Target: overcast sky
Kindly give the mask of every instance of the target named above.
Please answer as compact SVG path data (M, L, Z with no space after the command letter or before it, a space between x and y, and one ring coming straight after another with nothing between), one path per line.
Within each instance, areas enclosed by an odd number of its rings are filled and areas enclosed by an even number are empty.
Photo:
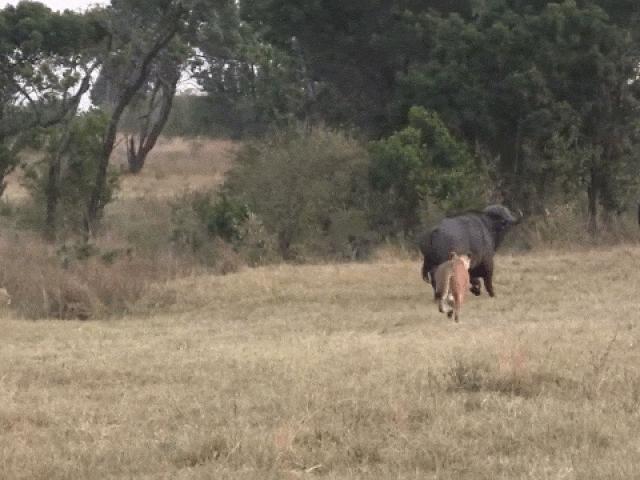
M79 10L84 10L91 5L108 3L108 0L39 0L40 2L45 4L54 10L62 10L66 9ZM20 0L0 0L0 8L4 7L8 4L12 4L15 5Z

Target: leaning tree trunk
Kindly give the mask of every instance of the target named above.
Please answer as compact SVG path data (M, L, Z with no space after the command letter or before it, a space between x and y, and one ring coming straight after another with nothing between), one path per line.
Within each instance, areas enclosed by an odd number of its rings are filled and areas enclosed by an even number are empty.
M150 97L148 105L148 109L144 117L144 121L139 132L137 142L134 134L127 139L127 155L129 172L133 174L139 173L144 166L148 153L152 150L168 119L176 92L177 85L180 75L180 70L179 65L175 65L171 70L166 77L158 76L157 82Z
M110 158L114 147L119 121L125 109L148 77L151 63L158 55L162 49L166 47L176 34L179 27L179 19L182 15L176 15L172 27L160 37L143 57L139 67L135 69L132 78L128 79L118 99L108 124L104 137L102 149L99 159L95 182L90 197L84 223L84 236L86 241L94 232L103 207L101 201L106 186L107 172Z

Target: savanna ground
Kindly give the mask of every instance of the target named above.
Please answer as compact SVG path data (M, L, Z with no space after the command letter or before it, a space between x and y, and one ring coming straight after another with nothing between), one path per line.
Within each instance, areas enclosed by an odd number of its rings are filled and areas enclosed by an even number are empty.
M414 261L386 259L367 264L263 267L222 277L194 277L162 285L149 292L148 303L161 304L165 313L143 314L106 322L2 320L2 347L0 351L0 478L297 478L316 476L330 478L637 478L640 471L640 331L637 321L638 248L620 248L610 251L500 257L496 299L470 298L457 325L438 313Z
M420 279L418 258L384 251L368 263L261 267L223 276L200 274L152 285L124 318L99 321L26 321L7 310L0 319L0 479L144 478L149 479L263 479L312 478L345 479L469 479L524 478L545 479L638 478L640 474L640 331L638 320L639 246L571 252L502 253L497 259L496 298L468 296L459 325L438 313L429 288ZM141 183L132 184L111 208L112 221L145 185L169 180L170 169L158 178L151 167ZM218 182L213 174L205 182Z

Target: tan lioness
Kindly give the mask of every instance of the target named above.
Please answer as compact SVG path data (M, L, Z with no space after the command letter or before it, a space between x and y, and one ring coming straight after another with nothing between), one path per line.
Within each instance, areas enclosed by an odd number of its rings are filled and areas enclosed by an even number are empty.
M439 265L435 273L436 287L435 297L439 304L439 311L445 313L450 317L453 315L456 322L459 320L459 315L466 291L469 289L470 283L469 275L470 259L469 255L459 255L452 251L449 256L449 260Z

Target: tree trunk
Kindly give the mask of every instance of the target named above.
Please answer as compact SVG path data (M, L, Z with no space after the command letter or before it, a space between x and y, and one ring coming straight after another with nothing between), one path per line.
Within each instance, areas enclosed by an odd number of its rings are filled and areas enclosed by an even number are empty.
M70 142L71 134L72 122L77 112L81 97L87 92L91 84L92 68L83 79L79 89L69 108L60 141L58 146L48 159L49 165L46 190L46 210L44 236L47 241L54 242L56 239L57 231L56 226L57 208L59 197L59 184L62 158L67 150Z
M58 191L60 167L60 158L51 158L49 165L46 192L46 212L44 236L47 241L51 242L55 242L56 238L56 214L58 198Z
M70 139L71 120L69 120L66 126L57 149L53 152L49 158L49 165L46 190L46 212L44 236L47 241L54 242L56 239L56 217L59 194L59 184L62 158L68 147Z
M138 173L142 170L146 158L138 153L140 152L136 147L135 137L133 135L127 138L127 157L128 167L129 173L134 174Z
M89 201L84 223L84 235L86 241L94 234L102 208L101 201L106 183L107 173L110 157L114 147L119 121L125 109L148 77L150 65L160 52L173 39L177 32L181 15L176 15L171 28L157 40L143 58L138 68L134 71L134 75L126 85L118 99L105 133L102 150L99 160L96 178Z
M278 234L278 246L280 254L284 260L289 260L291 256L290 248L291 242L289 232L285 231Z
M177 85L180 75L179 65L176 65L168 79L157 79L160 84L158 89L155 89L149 103L149 107L144 124L139 133L139 137L136 148L135 136L131 136L128 140L127 147L127 155L129 172L133 174L139 173L143 168L148 155L155 145L168 119L176 92ZM159 97L159 106L155 100ZM158 90L161 92L158 97ZM157 109L157 115L154 115Z
M119 102L114 111L107 127L100 156L96 178L90 197L85 220L85 241L94 234L97 222L102 206L100 201L103 195L106 182L107 171L110 157L114 147L117 131L117 127L121 116L126 106L133 95L132 93L127 102L124 101L124 96L120 98Z
M599 196L599 189L596 169L592 167L590 173L589 185L587 190L588 198L588 228L591 235L596 235L598 230L597 212L597 208Z

